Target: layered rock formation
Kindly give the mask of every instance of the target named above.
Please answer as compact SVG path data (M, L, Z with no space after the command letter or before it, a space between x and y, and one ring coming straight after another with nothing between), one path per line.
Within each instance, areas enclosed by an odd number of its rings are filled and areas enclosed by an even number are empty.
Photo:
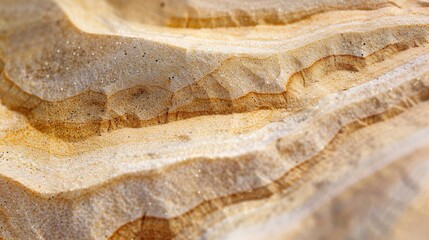
M350 239L426 239L429 212L429 5L423 0L298 1L280 0L229 1L225 0L133 1L110 0L90 1L55 0L0 0L0 239Z

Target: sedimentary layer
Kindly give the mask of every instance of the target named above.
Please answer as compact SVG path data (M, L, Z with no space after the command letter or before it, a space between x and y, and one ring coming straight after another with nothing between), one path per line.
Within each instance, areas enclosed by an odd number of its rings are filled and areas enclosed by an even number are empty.
M405 239L424 239L427 231L423 223L428 220L429 155L429 11L424 1L290 1L282 0L233 2L229 1L138 1L0 0L0 239L333 239Z

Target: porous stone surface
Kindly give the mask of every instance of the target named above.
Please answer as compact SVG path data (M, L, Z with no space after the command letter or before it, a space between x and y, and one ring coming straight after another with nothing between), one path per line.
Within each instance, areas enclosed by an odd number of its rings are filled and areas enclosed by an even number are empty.
M73 0L0 0L0 239L359 239L427 239L429 217L429 6L426 1L412 0L244 0L240 1L220 0L105 0L95 1Z

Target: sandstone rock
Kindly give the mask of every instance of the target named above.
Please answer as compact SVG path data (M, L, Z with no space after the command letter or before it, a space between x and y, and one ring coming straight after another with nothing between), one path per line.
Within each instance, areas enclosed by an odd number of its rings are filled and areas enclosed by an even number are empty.
M349 0L263 0L244 1L210 0L91 1L69 0L0 0L0 239L345 239L425 239L428 233L429 205L429 9L425 1Z

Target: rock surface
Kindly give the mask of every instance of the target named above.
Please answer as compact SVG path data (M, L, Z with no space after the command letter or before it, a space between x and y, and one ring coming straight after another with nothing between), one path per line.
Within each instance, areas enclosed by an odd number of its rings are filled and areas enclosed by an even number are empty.
M429 4L420 0L302 0L246 0L240 1L218 0L128 0L0 0L0 239L348 239L425 239L428 234L429 208Z

